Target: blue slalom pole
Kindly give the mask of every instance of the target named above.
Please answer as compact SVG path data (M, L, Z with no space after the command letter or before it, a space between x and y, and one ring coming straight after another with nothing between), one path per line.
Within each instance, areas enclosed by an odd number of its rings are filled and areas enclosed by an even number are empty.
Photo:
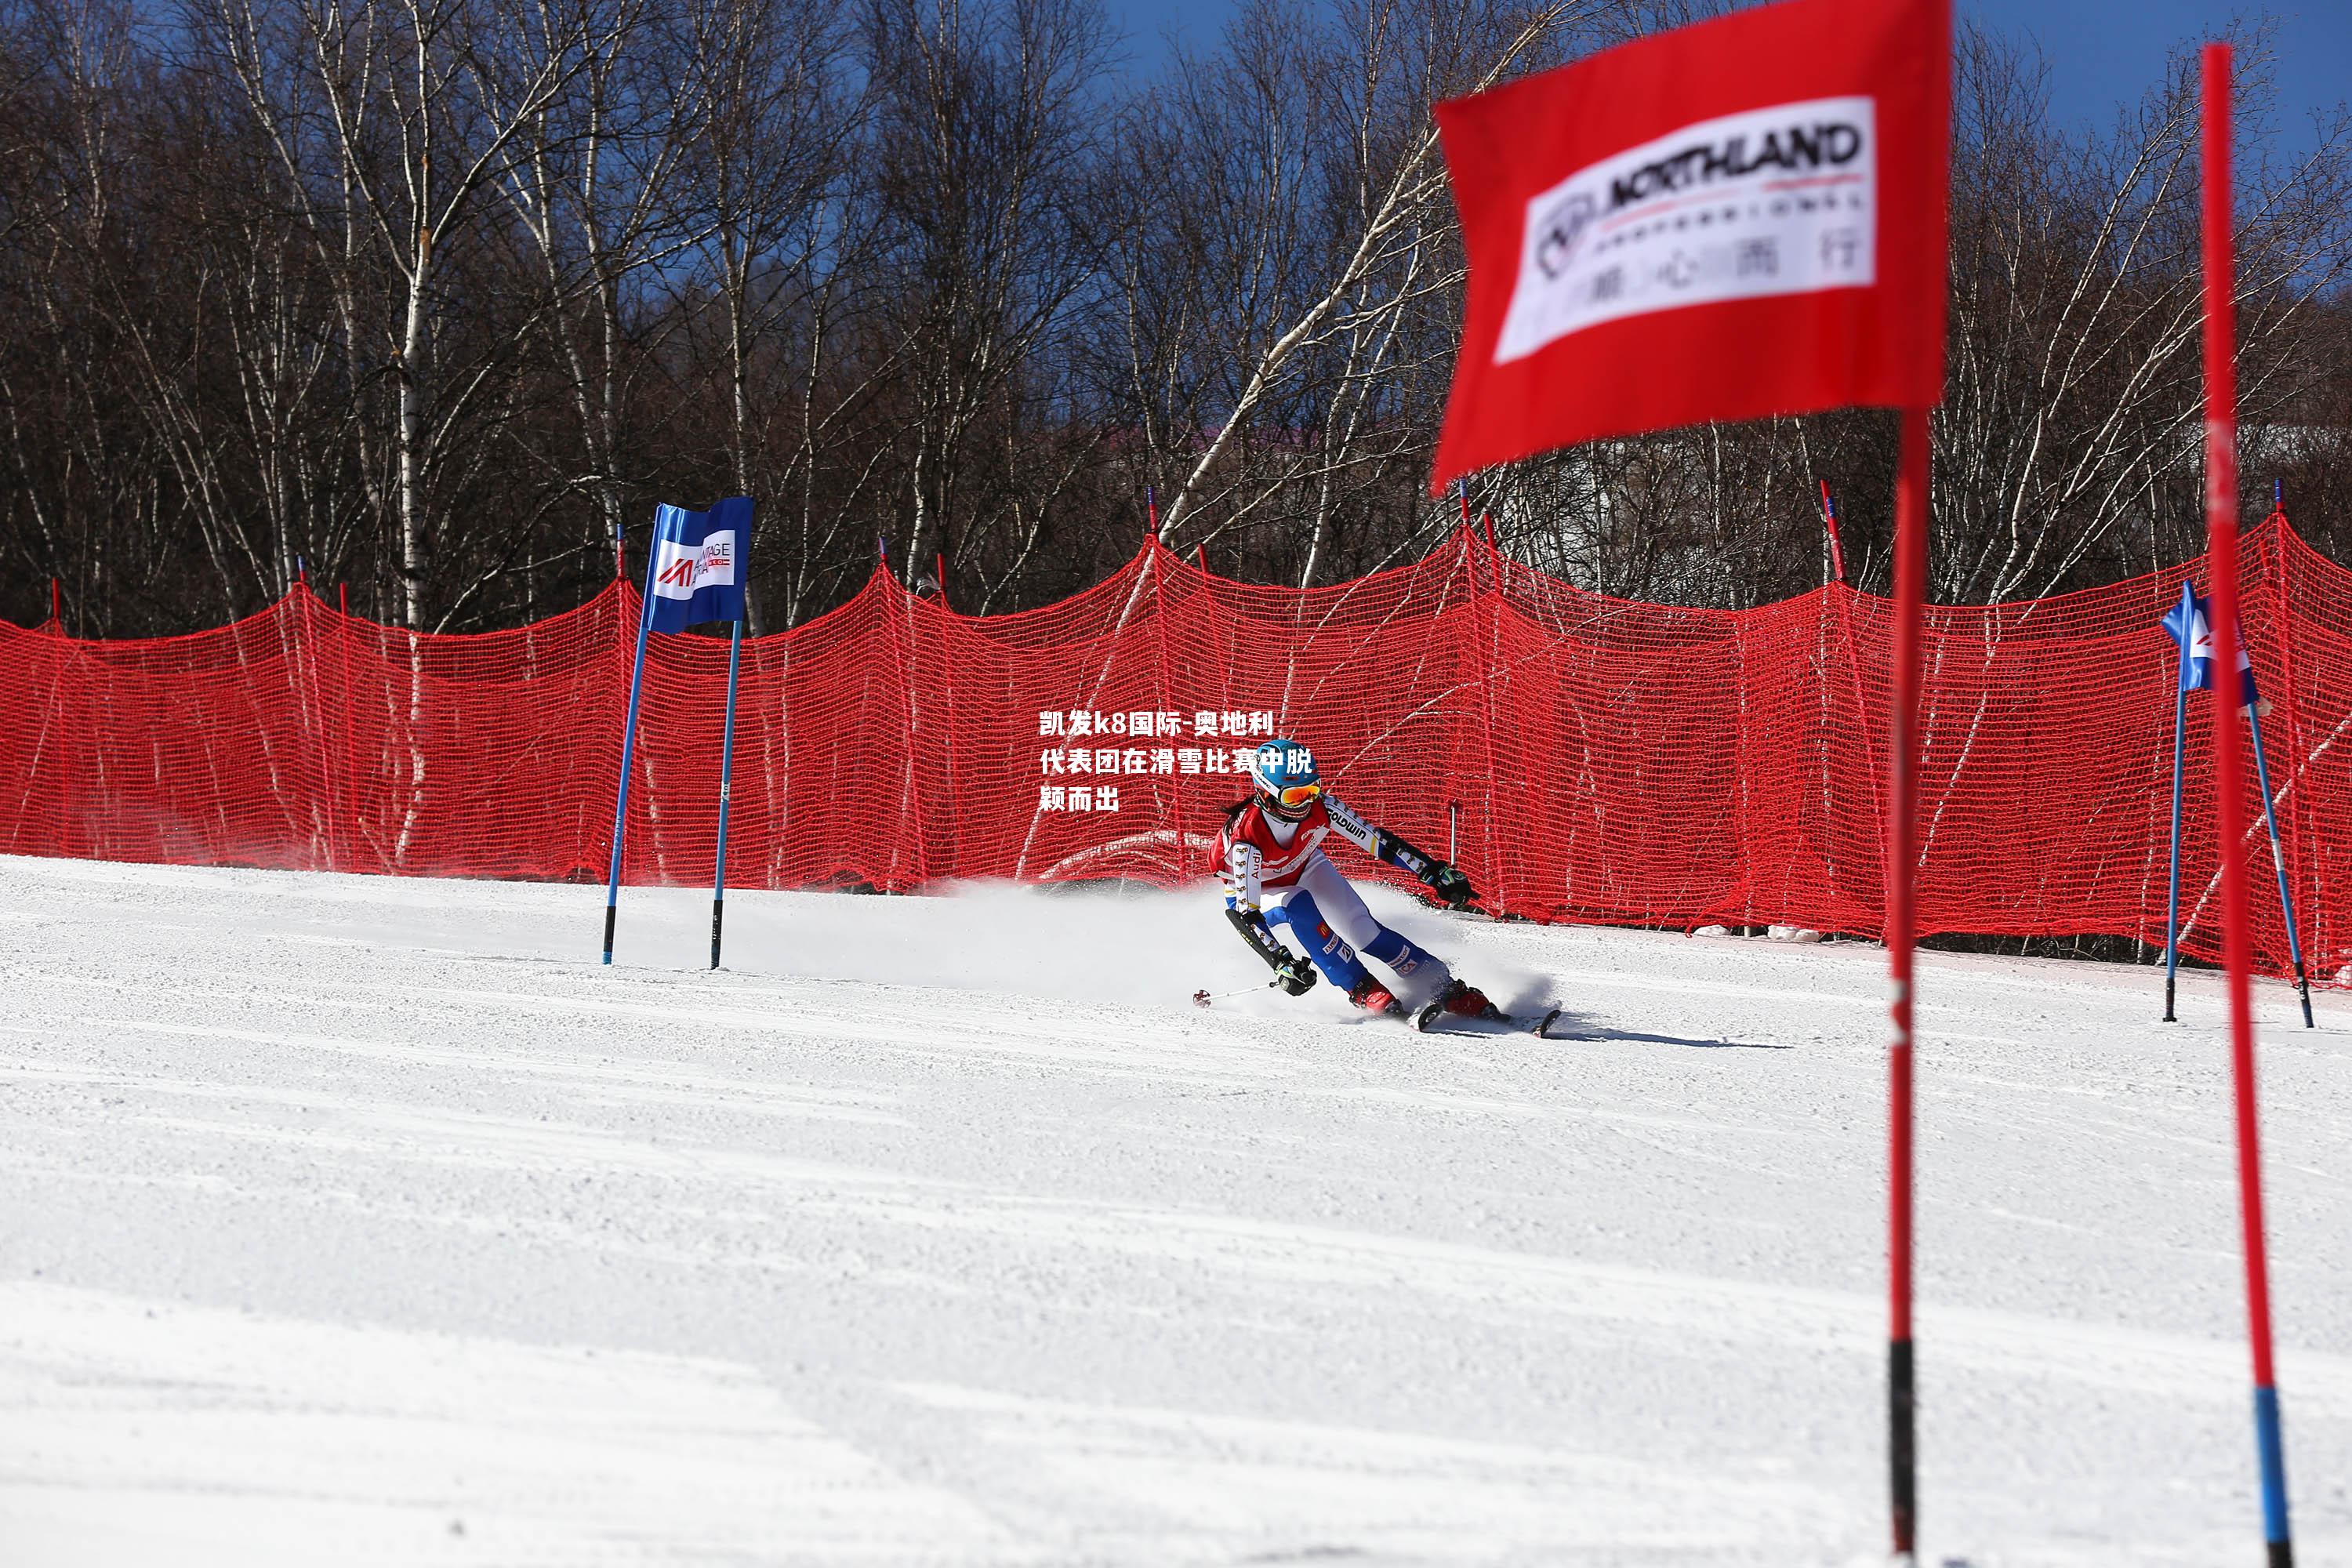
M2290 1568L2293 1562L2284 1464L2284 1448L2278 1393L2274 1384L2256 1384L2254 1397L2263 1511L2268 1563L2278 1568Z
M2172 767L2170 863L2167 928L2165 1004L2163 1021L2177 1022L2175 1002L2182 825L2181 820L2183 773L2183 738L2185 728L2186 679L2176 680L2176 721ZM2185 665L2189 655L2184 643L2180 660Z
M2250 723L2256 771L2273 852L2273 866L2306 1027L2315 1027L2309 991L2308 980L2296 927L2296 921L2267 772L2258 713L2254 706L2249 705L2245 710Z
M711 969L719 968L729 814L730 800L731 751L734 729L743 622L740 616L732 624L723 736L716 849L713 912L711 933Z
M653 607L654 572L660 556L658 524L654 541L649 543L646 580L641 605L641 618L625 718L615 816L602 962L608 966L612 962L617 910L617 893L623 860L626 809L642 682Z

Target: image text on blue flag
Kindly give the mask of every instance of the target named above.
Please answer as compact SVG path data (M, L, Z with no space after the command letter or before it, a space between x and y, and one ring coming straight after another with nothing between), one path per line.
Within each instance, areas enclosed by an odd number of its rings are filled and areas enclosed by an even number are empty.
M2195 595L2189 583L2182 583L2180 601L2163 618L2165 633L2180 647L2179 679L2181 691L2212 689L2212 643L2206 600ZM2242 704L2251 705L2260 700L2242 626L2237 647Z
M704 513L664 504L658 508L651 573L650 625L652 630L673 634L697 624L734 621L742 617L753 508L750 497L727 498Z

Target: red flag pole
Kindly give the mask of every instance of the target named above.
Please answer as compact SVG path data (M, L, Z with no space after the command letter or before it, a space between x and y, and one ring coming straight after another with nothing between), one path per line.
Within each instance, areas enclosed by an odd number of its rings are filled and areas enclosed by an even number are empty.
M1825 479L1819 480L1822 512L1835 580L1842 583L1846 580L1846 569L1843 555L1841 539L1831 492Z
M350 659L352 629L349 623L348 584L338 581L338 612L342 620L336 629L342 687L339 705L344 734L345 782L343 795L351 824L357 824L359 809L357 793L360 787L352 715L353 701ZM343 826L347 857L349 826Z
M1889 1058L1889 1450L1894 1551L1906 1563L1914 1552L1916 1515L1916 1414L1913 1338L1913 991L1916 868L1917 714L1921 704L1921 661L1930 481L1929 413L1925 407L1901 411L1899 462L1895 491L1894 698L1890 726L1890 773L1885 939L1889 958L1892 1037Z
M2273 1568L2293 1563L2269 1303L2251 1003L2250 913L2242 845L2242 762L2237 727L2224 717L2214 723L2217 838L2222 858L2221 870L2246 1284L2264 1534ZM2213 43L2202 49L2203 344L2206 387L2206 490L2216 713L2233 716L2241 702L2236 527L2239 500L2236 472L2232 218L2231 153L2231 47Z

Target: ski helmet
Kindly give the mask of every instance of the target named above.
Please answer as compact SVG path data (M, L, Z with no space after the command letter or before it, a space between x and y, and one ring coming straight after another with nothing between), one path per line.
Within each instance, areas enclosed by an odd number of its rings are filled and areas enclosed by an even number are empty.
M1312 752L1302 743L1279 737L1263 743L1251 756L1249 770L1263 808L1284 820L1294 821L1303 818L1321 794L1319 776Z

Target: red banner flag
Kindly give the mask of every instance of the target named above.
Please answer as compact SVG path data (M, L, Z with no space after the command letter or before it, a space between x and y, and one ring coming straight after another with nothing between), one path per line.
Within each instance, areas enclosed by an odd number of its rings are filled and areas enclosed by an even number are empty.
M1466 320L1431 489L1481 468L1576 442L1712 420L1737 420L1856 405L1924 408L1940 400L1943 375L1949 99L1950 0L1786 0L1633 43L1435 110L1470 260Z

